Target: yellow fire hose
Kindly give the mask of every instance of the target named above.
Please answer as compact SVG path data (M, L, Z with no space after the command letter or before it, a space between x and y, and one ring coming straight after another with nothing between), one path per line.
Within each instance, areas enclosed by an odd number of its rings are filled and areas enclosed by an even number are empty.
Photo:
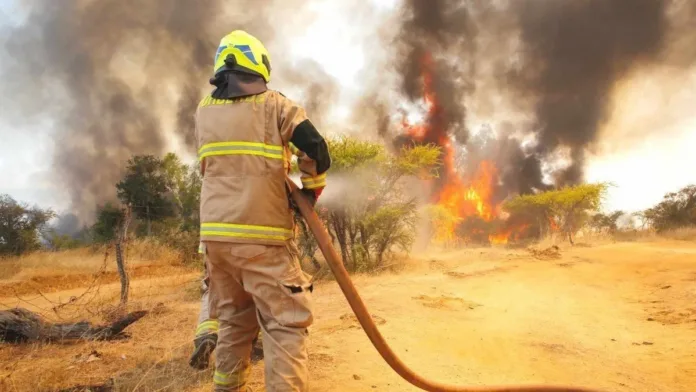
M570 387L538 386L486 386L482 387L447 385L428 380L417 374L405 365L395 354L377 328L365 305L345 269L340 257L334 248L326 229L316 214L310 203L292 180L288 178L287 182L291 192L291 196L316 239L319 247L336 279L349 304L369 339L382 357L396 373L413 385L423 390L433 392L593 392L587 389Z

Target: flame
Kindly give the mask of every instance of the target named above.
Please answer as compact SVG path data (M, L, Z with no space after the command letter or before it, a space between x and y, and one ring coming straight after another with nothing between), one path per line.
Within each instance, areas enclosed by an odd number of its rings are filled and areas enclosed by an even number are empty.
M549 224L551 229L551 231L557 231L559 230L559 226L558 225L553 217L549 217L548 220L549 220Z
M489 236L489 240L491 244L507 244L511 238L518 241L521 236L531 226L528 224L522 224L522 225L510 227L498 233L490 234Z
M427 113L425 121L420 124L411 124L404 116L402 123L404 133L416 141L424 143L434 143L442 148L442 157L443 171L440 186L432 197L439 209L434 236L435 242L441 244L453 244L461 240L455 231L462 220L476 216L488 222L498 218L501 212L501 205L494 202L494 189L498 179L498 170L492 161L481 161L473 174L466 178L457 172L455 162L455 151L446 129L442 127L443 108L433 87L433 74L434 62L430 52L421 57L421 74L423 90L423 100ZM511 235L525 228L517 228L513 230L506 230L489 236L490 243L507 243ZM484 234L472 229L471 235Z

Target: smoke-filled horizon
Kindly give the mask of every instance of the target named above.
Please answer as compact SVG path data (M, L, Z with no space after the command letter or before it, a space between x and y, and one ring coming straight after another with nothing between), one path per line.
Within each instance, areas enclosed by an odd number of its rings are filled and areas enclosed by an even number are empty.
M21 126L49 118L54 122L52 137L55 141L52 176L68 190L72 210L84 221L90 220L97 205L115 199L114 184L119 180L126 161L135 154L164 155L176 142L192 153L195 147L193 119L195 108L205 92L212 87L207 83L212 74L213 60L219 40L232 29L244 29L253 32L273 50L276 32L271 23L271 9L279 14L299 5L270 0L235 2L235 7L228 7L224 0L187 1L181 0L155 0L144 2L133 0L52 1L38 0L25 5L19 4L27 14L26 22L18 26L3 26L4 50L1 79L4 91L1 110L3 118L11 124ZM287 68L288 75L320 97L327 95L308 78ZM278 49L271 56L275 67L286 62L284 50ZM254 9L253 13L239 13L239 9Z
M544 168L562 152L567 164L550 173L557 185L582 182L586 151L591 150L612 110L612 93L617 83L640 68L667 61L676 69L690 68L696 57L696 35L692 30L696 6L683 0L590 0L569 3L550 0L503 0L487 3L459 0L403 0L389 17L363 26L365 63L352 87L364 93L349 119L368 134L391 142L399 122L389 118L399 111L399 99L415 102L424 99L423 72L429 70L429 86L439 106L428 118L431 130L423 141L439 143L452 139L462 170L474 170L480 159L494 160L500 177L495 197L501 199L512 193L525 193L550 187ZM290 47L296 36L306 34L316 17L310 3L273 0L236 2L233 8L223 0L186 1L182 0L78 0L61 2L38 0L28 3L26 24L0 26L5 43L0 78L4 91L0 113L7 123L25 125L51 119L55 143L52 176L69 190L73 210L83 222L90 220L96 205L111 200L126 160L135 154L161 154L170 150L175 140L190 150L193 146L192 120L196 104L207 89L215 50L220 38L232 29L247 29L265 42L271 53L274 82L297 91L311 116L320 125L329 121L344 82L327 72L322 65ZM472 119L505 118L481 133L471 127ZM356 13L368 14L369 5L351 5ZM679 49L667 54L668 42ZM336 45L328 37L323 45Z
M445 0L422 1L405 0L400 10L400 22L397 28L395 67L400 76L400 89L411 102L426 99L432 107L425 121L428 131L415 141L443 145L451 141L465 150L463 169L473 171L483 158L495 161L500 177L496 199L500 200L511 193L525 193L583 181L586 152L592 148L612 111L612 92L618 82L640 68L671 60L675 68L685 69L692 66L696 57L692 49L668 60L668 44L676 37L696 45L691 23L683 21L690 14L693 23L694 7L686 2L654 0L592 0L573 2L546 0L503 1L481 4L469 1ZM467 112L476 105L470 99L476 94L481 101L486 94L493 96L505 95L518 109L526 112L527 122L507 123L490 132L498 136L485 135L471 140L472 131L467 128ZM544 181L544 162L556 159L561 151L566 164L551 171L552 181ZM520 135L532 136L533 143L521 144ZM396 141L401 144L405 138L397 129ZM670 13L682 20L669 20ZM446 172L441 183L448 182ZM492 97L486 104L494 106Z

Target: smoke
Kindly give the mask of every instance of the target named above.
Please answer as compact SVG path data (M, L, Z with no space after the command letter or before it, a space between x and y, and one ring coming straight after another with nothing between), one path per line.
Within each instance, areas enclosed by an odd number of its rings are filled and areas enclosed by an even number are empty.
M512 78L519 95L535 101L536 129L538 133L538 153L548 154L560 146L570 147L572 164L557 177L558 184L582 182L585 151L597 139L601 125L607 120L611 110L611 94L614 86L633 69L659 59L668 27L666 12L667 2L662 0L592 0L576 2L538 1L525 0L513 2L511 10L518 16L521 40L524 44L525 68Z
M510 193L525 193L548 188L544 173L544 162L555 159L563 149L566 164L549 173L556 186L581 182L584 177L585 154L597 143L600 131L612 112L612 94L617 84L636 70L669 60L676 67L691 67L696 56L693 28L696 6L685 1L641 0L591 0L568 2L549 0L505 0L483 3L460 0L405 0L395 29L396 43L394 58L403 96L415 104L424 98L431 106L424 137L416 138L418 142L433 143L446 147L452 142L464 151L463 170L473 171L477 162L485 158L495 161L500 173L497 198L501 199ZM470 130L472 107L485 123L496 117L503 118L483 138L473 138ZM682 49L667 57L667 47L676 40ZM413 136L401 134L395 139L398 145ZM510 117L509 111L523 112L523 119Z
M298 5L287 2L273 6L273 1L236 1L234 7L227 7L224 0L189 1L185 0L96 0L68 1L36 0L23 7L28 16L23 24L5 27L1 33L6 41L4 49L1 81L5 91L0 106L4 120L16 125L28 125L50 117L55 133L49 136L55 141L52 175L70 194L72 208L83 221L91 219L96 204L115 198L114 184L120 179L125 162L135 154L163 154L178 143L191 152L194 146L193 116L197 105L208 86L214 54L221 37L233 29L244 29L253 33L269 46L275 66L282 62L284 51L272 52L275 35L268 9L281 12ZM253 13L240 14L237 10L254 9Z
M282 76L284 84L289 86L302 87L297 93L297 95L292 95L292 99L297 101L302 102L308 116L315 125L320 129L324 129L331 120L327 117L333 104L337 100L339 93L339 87L337 81L322 68L316 61L309 59L303 59L283 70Z
M433 106L435 111L428 119L428 125L431 130L423 141L427 143L439 143L448 134L454 135L459 143L465 144L469 135L465 125L466 117L466 106L464 102L464 94L468 87L467 80L461 77L465 72L463 59L467 58L475 50L474 39L476 32L469 10L462 2L406 0L401 11L402 22L396 40L397 53L396 70L401 76L401 89L408 99L415 101L423 98L425 93L424 88L429 89L434 95L428 98L438 100ZM425 72L428 76L428 80L422 80Z

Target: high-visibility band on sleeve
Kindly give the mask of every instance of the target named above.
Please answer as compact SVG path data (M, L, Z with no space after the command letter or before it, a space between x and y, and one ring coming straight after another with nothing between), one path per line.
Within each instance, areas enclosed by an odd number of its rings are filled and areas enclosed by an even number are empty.
M216 370L214 374L214 383L219 386L225 387L236 388L242 386L246 383L250 373L250 366L245 369L239 369L235 371L228 373L222 372Z
M199 324L196 330L196 336L200 336L208 334L217 333L219 328L219 322L216 320L207 320Z
M214 236L259 239L266 239L283 241L292 238L293 234L292 230L283 228L265 226L219 223L208 222L210 223L201 223L201 227L200 236Z
M294 155L298 155L299 151L299 150L294 144L290 142L289 145L289 147L291 151Z
M326 173L321 174L315 177L306 177L300 179L305 189L314 189L321 188L326 186Z
M198 253L199 254L204 254L204 246L203 242L199 242Z
M211 156L234 155L249 155L262 156L271 159L283 159L283 146L269 145L269 144L254 142L217 142L203 145L198 152L198 157L199 161Z

